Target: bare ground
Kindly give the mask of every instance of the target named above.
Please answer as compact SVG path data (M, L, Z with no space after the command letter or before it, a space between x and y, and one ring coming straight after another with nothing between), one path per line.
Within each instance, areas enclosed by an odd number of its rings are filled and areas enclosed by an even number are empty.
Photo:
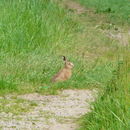
M14 115L10 113L0 113L0 128L2 128L4 130L16 130L14 129L21 130L74 130L77 128L78 128L76 121L78 118L87 113L90 112L91 108L90 107L90 103L94 101L97 94L95 93L98 91L94 90L64 90L58 95L49 95L47 96L41 95L37 93L23 95L17 96L17 98L33 101L38 105L35 108L35 109L28 113L24 113L19 115ZM8 99L11 100L11 98Z
M121 30L119 31L110 31L106 30L104 31L103 31L106 35L107 36L112 39L114 39L120 42L119 43L119 44L124 46L128 46L129 44L129 42L130 32L128 31L129 32Z
M64 0L64 1L63 5L67 8L73 11L77 14L79 15L82 14L86 12L86 8L81 5L78 3L74 1L70 0Z

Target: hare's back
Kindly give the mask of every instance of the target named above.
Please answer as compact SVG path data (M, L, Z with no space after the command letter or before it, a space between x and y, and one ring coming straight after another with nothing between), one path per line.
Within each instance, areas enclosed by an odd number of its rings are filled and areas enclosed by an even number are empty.
M57 73L57 74L53 76L52 81L53 82L59 81L63 79L64 75L64 70L61 70L61 71Z
M52 82L62 81L66 80L71 77L71 72L66 69L63 69L55 75L52 79Z

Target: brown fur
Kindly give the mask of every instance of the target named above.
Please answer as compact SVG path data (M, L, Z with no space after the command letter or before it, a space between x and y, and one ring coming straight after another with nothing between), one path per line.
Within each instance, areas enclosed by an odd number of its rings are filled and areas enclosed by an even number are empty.
M54 82L64 81L69 79L71 77L72 73L72 69L74 65L73 64L73 63L67 61L65 57L63 57L64 59L63 60L65 61L65 65L63 69L62 69L55 75L53 77L51 81Z

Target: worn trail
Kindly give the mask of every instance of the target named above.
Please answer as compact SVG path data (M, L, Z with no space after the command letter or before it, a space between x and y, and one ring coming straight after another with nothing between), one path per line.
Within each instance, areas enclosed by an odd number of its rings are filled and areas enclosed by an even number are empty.
M85 114L91 110L90 107L90 102L93 102L95 98L93 95L96 95L96 90L64 90L58 95L50 95L46 96L35 93L17 96L18 99L23 99L32 101L36 103L37 105L35 108L35 109L28 113L24 113L20 115L13 115L10 113L0 113L0 119L1 117L0 124L0 128L9 129L9 130L14 129L25 130L29 129L48 130L74 130L79 127L76 124L76 120L81 116Z

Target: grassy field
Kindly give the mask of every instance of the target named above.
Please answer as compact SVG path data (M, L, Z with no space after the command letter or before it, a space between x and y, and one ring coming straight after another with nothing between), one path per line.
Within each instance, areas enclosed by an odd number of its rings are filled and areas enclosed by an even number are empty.
M111 62L109 62L107 57L114 57L114 55L111 55L113 51L115 52L118 50L114 47L108 52L109 46L115 46L108 43L114 42L103 34L99 34L95 39L95 36L99 32L90 28L94 25L89 25L91 22L87 23L87 28L82 22L77 20L77 16L72 16L70 12L60 7L55 3L51 1L41 1L31 0L27 1L23 0L15 1L10 2L5 0L1 0L0 3L0 13L0 30L1 34L0 41L0 62L1 60L0 69L0 90L1 88L0 94L15 92L22 93L39 91L37 92L50 92L54 93L56 88L87 88L91 86L95 87L101 83L105 84L106 81L105 76L110 78L111 72ZM63 66L62 55L66 55L69 60L73 62L75 66L74 72L72 79L64 83L51 84L50 81L51 77ZM103 79L99 78L97 73L99 73Z
M0 84L1 94L11 92L21 92L21 90L30 91L30 92L34 90L36 85L37 89L41 86L49 83L52 76L58 70L62 63L61 57L63 53L65 55L69 54L69 58L72 59L72 54L70 55L70 42L72 38L72 32L76 31L78 24L69 17L64 9L58 7L58 5L54 3L47 0L43 1L30 0L28 1L24 0L14 1L10 2L5 0L1 0L0 3L0 31L1 35L0 40L0 62L1 60L0 69Z
M71 88L85 89L98 88L101 92L99 97L94 105L93 112L88 115L85 115L80 121L82 130L96 130L100 129L104 130L108 129L113 130L123 130L129 129L130 114L129 109L129 91L130 86L128 85L130 77L129 72L130 63L129 62L130 57L128 56L129 50L129 46L125 47L119 44L119 40L113 40L100 31L100 29L94 27L96 27L103 19L104 25L108 26L108 21L116 23L123 23L122 25L117 25L125 27L124 23L128 24L129 14L128 1L122 2L121 0L116 4L106 0L102 2L98 0L89 1L80 0L80 2L90 8L95 8L97 13L78 15L73 13L73 11L67 10L50 0L12 0L11 2L6 0L1 0L0 3L0 60L0 95L3 95L13 93L27 93L36 92L48 94L56 94L56 90ZM75 65L72 78L65 82L52 84L50 81L51 77L63 66L62 55L65 55ZM123 4L121 11L117 8ZM114 28L109 28L111 32ZM6 102L2 101L3 105ZM1 111L4 111L2 107ZM119 14L121 18L118 17Z
M93 9L95 13L105 14L107 17L107 21L116 24L125 25L123 24L129 23L130 25L130 1L128 0L117 0L119 1L115 0L78 0L80 3L88 8L89 8Z
M129 45L125 46L127 47L119 46L118 47L118 51L117 55L115 59L116 67L115 65L113 72L112 70L112 75L111 79L106 82L103 88L103 90L97 101L93 104L93 112L84 116L80 121L81 121L81 130L126 130L130 129L130 99L130 84L129 86L130 78L129 68L130 66L130 58L128 54L129 50ZM103 15L102 20L104 25L106 25L101 29L106 29L110 31L112 30L110 26L108 27L109 26L104 24L109 23L111 23L116 26L120 28L129 28L130 18L130 11L129 5L130 7L130 1L126 0L125 1L121 0L118 1L114 0L103 0L105 1L99 0L86 0L88 1L83 0L79 0L80 3L85 6L89 9L93 9L93 12L98 15ZM96 22L97 20L98 22L98 16L97 18Z
M81 124L81 130L103 130L101 129L105 130L109 129L110 130L126 130L130 129L130 109L129 111L130 105L130 94L129 96L130 88L129 83L130 79L129 68L130 64L129 63L128 50L126 50L124 51L123 60L120 61L119 59L117 62L117 66L113 72L113 76L112 77L105 86L104 85L103 91L97 100L93 105L93 112L90 113L81 118L80 122Z

